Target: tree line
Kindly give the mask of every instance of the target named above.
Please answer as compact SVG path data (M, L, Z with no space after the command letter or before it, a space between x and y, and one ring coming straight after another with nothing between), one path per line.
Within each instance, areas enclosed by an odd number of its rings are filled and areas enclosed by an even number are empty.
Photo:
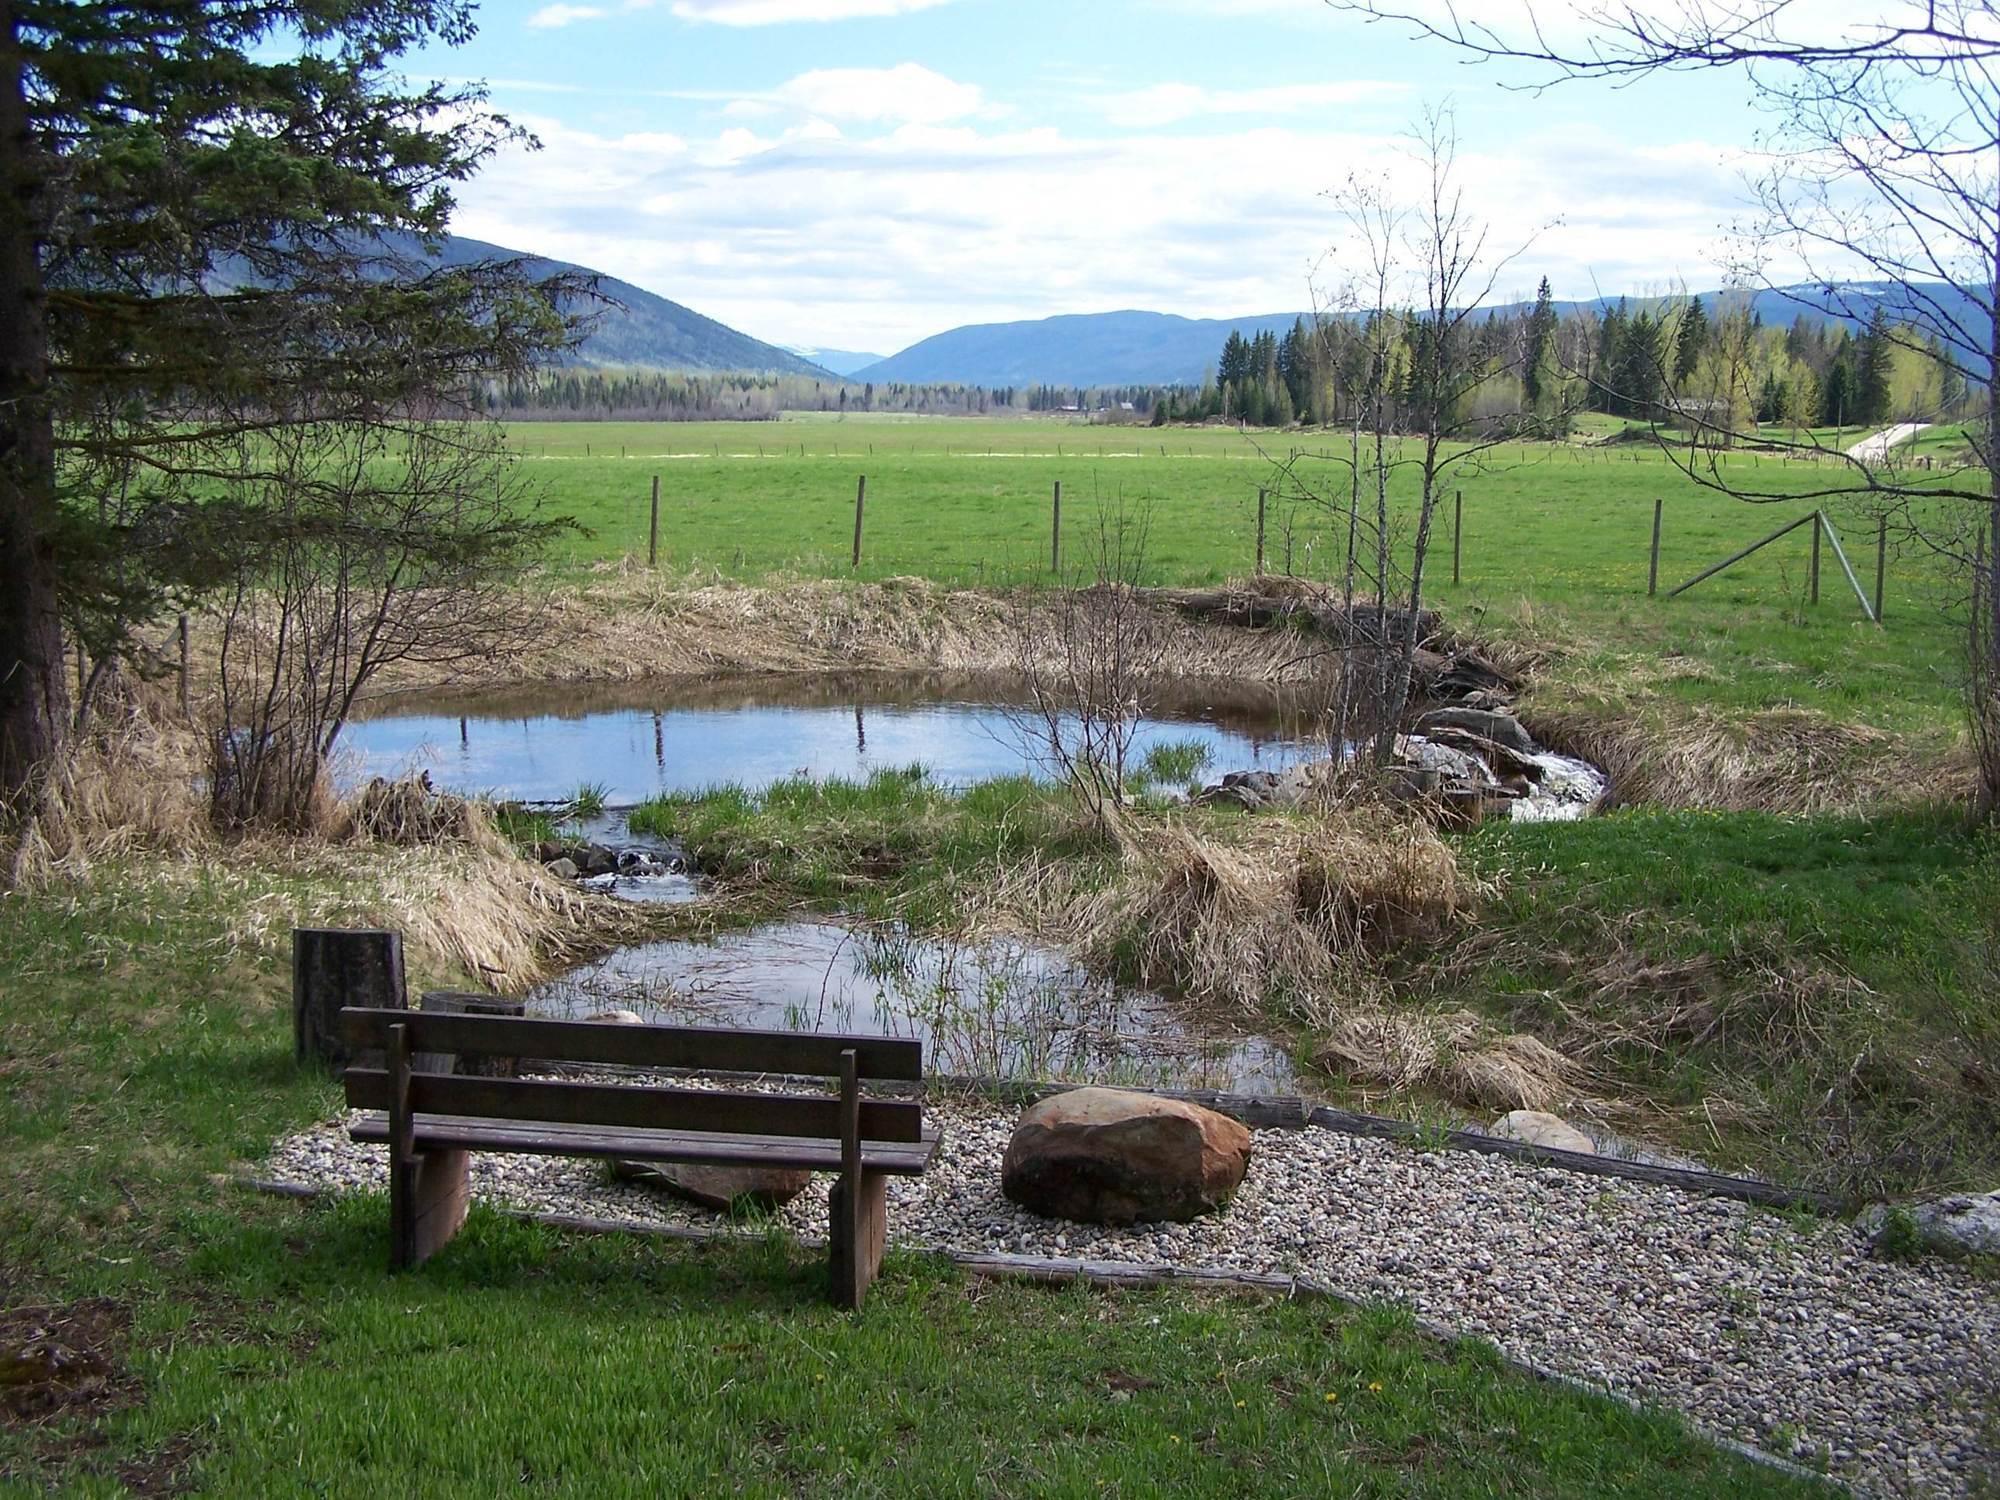
M1969 407L1977 396L1935 340L1892 320L1880 303L1859 332L1842 320L1802 312L1787 326L1769 326L1747 296L1677 297L1558 309L1546 278L1532 305L1492 311L1452 328L1448 364L1481 377L1466 384L1477 400L1463 416L1544 429L1582 411L1674 423L1691 420L1724 433L1778 423L1795 428L1865 426L1918 416L1930 419ZM1402 429L1422 402L1427 343L1437 337L1433 321L1405 310L1300 318L1283 334L1230 332L1211 375L1199 386L1162 389L1150 403L1155 424L1223 420L1248 426L1339 425L1352 419L1366 390L1387 386L1391 427Z

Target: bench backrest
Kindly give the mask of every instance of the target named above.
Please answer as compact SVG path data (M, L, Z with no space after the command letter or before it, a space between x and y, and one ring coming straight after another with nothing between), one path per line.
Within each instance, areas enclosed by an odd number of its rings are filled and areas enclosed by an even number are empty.
M921 1043L895 1038L513 1018L387 1009L344 1008L340 1013L342 1036L357 1051L381 1050L382 1065L349 1067L345 1073L347 1103L354 1108L578 1125L905 1143L922 1139L922 1105L911 1101L860 1099L859 1085L866 1080L921 1081ZM410 1058L420 1052L535 1059L570 1063L833 1077L841 1080L842 1095L783 1094L547 1079L473 1077L411 1070Z

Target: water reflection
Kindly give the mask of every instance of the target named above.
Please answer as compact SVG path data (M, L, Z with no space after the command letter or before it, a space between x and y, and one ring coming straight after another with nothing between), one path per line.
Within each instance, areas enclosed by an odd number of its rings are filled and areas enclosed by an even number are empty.
M395 774L420 767L449 789L532 800L564 798L584 782L602 783L614 804L731 781L755 788L795 774L862 778L878 770L921 763L944 785L965 785L1000 776L1049 773L1045 731L1028 708L1024 683L1009 677L814 674L587 687L552 685L456 697L428 692L419 700L384 699L348 727L341 738L351 775ZM1181 684L1156 699L1134 733L1134 760L1156 745L1192 739L1203 745L1213 769L1281 768L1314 753L1315 706L1310 700L1226 684Z

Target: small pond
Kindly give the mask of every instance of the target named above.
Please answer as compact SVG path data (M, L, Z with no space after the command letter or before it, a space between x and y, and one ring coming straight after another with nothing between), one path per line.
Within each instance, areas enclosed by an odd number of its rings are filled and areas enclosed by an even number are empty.
M531 992L531 1010L576 1018L613 1008L630 1009L649 1022L863 1033L917 1038L925 1045L926 1070L944 1075L1066 1080L1263 1093L1296 1092L1290 1061L1269 1039L1204 1030L1157 997L1096 978L1059 954L1016 938L955 939L916 934L898 925L864 925L803 917L702 940L674 940L631 947L584 966Z
M840 674L691 679L609 687L561 685L453 696L432 692L379 699L343 732L340 744L345 776L361 777L423 769L444 789L529 801L567 799L583 782L601 785L613 806L732 782L755 790L795 774L863 779L876 771L922 764L938 784L962 786L998 777L1050 773L1046 730L1035 721L1021 680L1004 676ZM1194 740L1209 752L1208 771L1282 768L1324 751L1311 704L1273 692L1224 686L1185 686L1158 701L1135 729L1134 764L1156 745Z

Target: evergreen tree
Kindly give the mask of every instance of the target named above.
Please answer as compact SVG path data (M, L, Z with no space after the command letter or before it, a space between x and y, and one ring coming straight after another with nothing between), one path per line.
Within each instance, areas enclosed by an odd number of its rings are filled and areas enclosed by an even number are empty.
M1709 342L1710 330L1702 300L1697 296L1690 301L1681 318L1677 334L1672 380L1677 387L1684 385L1695 372Z
M1877 303L1868 328L1860 343L1856 364L1854 387L1855 421L1877 425L1888 420L1893 398L1892 388L1894 341L1885 309Z
M1616 398L1615 411L1624 415L1649 416L1657 413L1664 387L1666 369L1663 353L1664 326L1645 311L1640 311L1624 326L1617 353L1612 385Z
M1555 348L1558 325L1549 282L1545 276L1540 282L1534 307L1527 321L1521 368L1525 401L1533 413L1543 415L1555 396L1550 379L1555 361Z
M0 357L0 802L21 799L60 749L69 709L63 664L65 623L99 653L124 651L135 623L260 539L253 520L230 532L256 487L239 484L226 504L198 482L231 440L253 465L270 457L247 434L304 413L321 422L456 390L462 401L479 376L525 362L564 336L555 293L528 296L519 268L427 268L386 279L371 237L388 230L435 238L446 228L451 188L512 134L482 109L479 89L407 84L392 64L404 52L465 41L473 31L470 0L118 0L0 0Z

